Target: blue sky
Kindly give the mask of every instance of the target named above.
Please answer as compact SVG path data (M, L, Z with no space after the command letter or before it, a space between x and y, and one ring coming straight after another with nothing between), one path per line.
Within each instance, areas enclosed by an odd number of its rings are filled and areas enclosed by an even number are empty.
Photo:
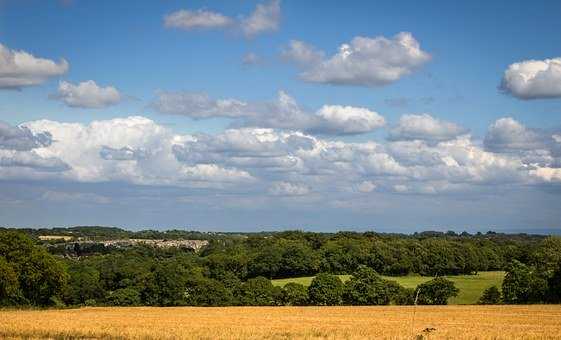
M264 1L16 1L0 0L0 42L12 57L22 51L60 66L31 85L10 85L11 74L18 72L22 79L32 78L22 64L0 63L0 119L12 133L38 145L30 147L1 146L0 179L2 186L0 209L7 225L111 224L129 226L191 226L221 230L299 227L321 230L377 228L410 232L428 227L476 230L495 228L561 228L561 214L555 204L561 192L561 147L556 138L561 128L561 60L560 2L463 1L354 1L342 2ZM354 37L366 37L371 44L386 42L391 47L373 50L336 69L330 62L342 44L352 44ZM272 128L270 139L288 133L301 133L314 140L313 152L285 142L248 149L257 128ZM271 148L280 146L286 159L297 159L298 171L246 164L270 156ZM195 16L208 12L229 22L218 25L193 16L183 17L180 25L166 25L166 18L183 10ZM312 62L299 58L290 41L304 42L308 52L323 56ZM259 24L273 25L247 32L243 25L261 8L266 11ZM418 45L409 56L397 36L406 31ZM215 107L214 99L243 101L242 112L232 116L236 106ZM542 65L544 76L526 86L517 82ZM320 155L340 152L338 141L353 154L343 160ZM279 90L299 106L297 110L278 104ZM205 95L205 113L198 113L192 94ZM388 82L379 79L386 66L400 73ZM77 96L77 85L89 80L96 85ZM76 123L86 130L80 137L69 132L77 129L61 123ZM33 138L47 130L52 140L42 144ZM116 124L114 120L138 115L146 119ZM175 162L164 170L155 167L169 157ZM522 71L510 65L537 60ZM90 125L96 121L105 122L109 132ZM336 78L363 65L364 71ZM101 89L112 87L118 94L112 97ZM163 109L173 99L181 108ZM71 95L60 89L63 82L69 83ZM249 53L256 57L251 64L242 62ZM60 65L62 57L70 65L64 71ZM188 140L201 132L207 139ZM417 160L424 154L440 160ZM360 83L361 72L370 84ZM231 127L237 134L223 135ZM170 155L159 154L167 146Z

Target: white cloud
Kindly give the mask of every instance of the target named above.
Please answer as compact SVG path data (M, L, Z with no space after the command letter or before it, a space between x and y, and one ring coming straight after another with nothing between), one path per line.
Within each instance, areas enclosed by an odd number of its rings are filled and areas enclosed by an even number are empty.
M378 113L365 108L347 106L331 105L325 105L316 112L316 115L322 119L319 129L325 131L337 134L353 134L369 132L381 127L385 125L385 119L380 115Z
M233 24L234 20L220 13L200 9L195 11L185 10L180 10L172 13L164 17L164 26L170 28L177 28L185 30L200 29L210 29L223 28Z
M57 172L66 171L71 168L57 157L42 157L34 151L16 152L9 152L11 153L4 152L0 152L0 167L5 167L30 168L42 172Z
M40 132L34 133L24 126L12 126L4 122L0 121L0 149L5 149L23 151L50 145L52 141L52 136L47 132Z
M297 183L285 182L276 182L271 185L269 191L272 195L287 196L299 196L306 195L310 193L310 188L305 185Z
M177 134L145 117L129 117L107 120L94 121L89 124L66 123L44 120L25 123L21 128L32 136L42 133L52 135L52 142L43 145L13 149L0 149L0 180L52 180L83 183L116 182L120 185L163 186L179 190L196 189L192 195L211 200L212 193L219 192L244 196L248 200L268 197L272 200L284 200L282 196L297 196L300 202L320 202L328 197L330 201L344 201L357 195L391 195L397 192L401 194L430 195L464 192L496 191L498 187L511 188L516 186L553 185L559 181L559 166L554 162L556 155L551 132L547 135L552 144L545 149L550 160L546 162L545 156L537 163L525 153L511 152L496 152L483 148L481 142L466 134L444 141L406 140L377 143L373 141L353 142L323 139L302 132L249 127L228 129L218 134Z
M247 37L253 37L259 34L278 30L280 22L281 13L280 4L280 0L273 0L268 3L257 5L255 10L249 17L242 19L241 23L240 23L242 31Z
M547 98L557 98L561 97L561 58L553 58L555 59L535 60L529 60L511 64L507 69L504 74L500 88L515 97L525 100Z
M402 32L389 39L381 36L372 38L366 37L354 37L350 43L341 45L337 54L312 63L312 61L322 56L323 52L317 51L312 47L301 42L293 43L289 49L284 52L285 56L301 63L309 61L310 65L301 73L301 78L306 81L336 85L351 85L373 87L390 84L415 71L430 60L431 56L420 48L419 42L409 32Z
M113 203L113 200L109 197L91 193L71 192L67 192L47 190L40 195L42 200L53 202L70 203L70 202L75 203L77 202L89 204L93 203L98 204L108 204Z
M514 119L509 117L499 119L490 125L484 141L485 147L489 150L496 152L514 152L522 150L531 150L538 149L543 147L543 142L538 133L527 128L522 124Z
M561 168L553 168L545 167L543 168L539 168L530 171L531 175L532 175L543 181L548 182L560 182L561 184Z
M230 185L240 181L244 182L252 177L243 170L216 166L188 165L178 161L173 152L174 145L179 145L193 137L186 135L178 135L144 117L128 117L93 122L87 125L72 123L62 123L45 120L34 121L24 124L32 131L48 131L56 142L47 147L36 149L38 155L45 158L54 157L69 165L70 169L60 174L61 179L80 182L95 182L118 181L128 183L147 185L173 185L183 187L213 185ZM127 150L133 150L131 156Z
M233 99L220 99L216 100L212 99L207 95L203 93L185 92L169 92L163 91L156 94L157 98L151 103L151 107L162 113L169 114L184 115L196 119L200 119L218 117L240 117L245 115L244 111L248 105L241 101Z
M152 102L151 107L162 113L183 115L196 119L202 119L218 117L234 118L232 127L255 127L300 130L310 133L338 135L367 133L385 125L385 119L376 112L365 108L335 105L325 105L315 112L308 112L299 106L296 100L283 91L279 91L277 101L265 102L246 102L234 99L211 99L207 94L187 92L161 92L157 94L157 98Z
M262 61L261 57L260 57L256 54L252 52L248 52L250 53L245 54L242 59L242 64L247 66L256 65L260 64Z
M264 33L276 31L279 30L281 13L280 0L272 0L267 3L257 4L256 8L249 16L236 19L217 12L211 11L205 9L193 10L182 9L169 14L164 17L164 26L168 28L175 28L185 30L190 30L199 29L203 30L214 29L224 29L232 27L240 31L246 38L251 38Z
M81 108L102 108L117 104L122 100L121 95L115 87L111 86L103 87L99 86L92 80L86 81L76 85L65 81L59 82L58 93L50 97L61 101L67 105L67 106Z
M362 181L358 186L358 191L362 193L369 193L375 190L377 186L376 185L376 184L371 181Z
M456 124L437 119L427 114L422 114L418 115L414 114L409 114L401 116L398 124L390 131L389 138L391 140L409 140L444 141L453 139L463 134L468 133L466 129Z
M23 87L37 85L41 84L49 78L62 75L68 71L69 65L67 61L62 59L58 62L51 60L37 57L27 52L20 50L12 50L1 44L0 45L0 89L19 89Z
M294 62L301 66L305 67L319 63L323 60L325 53L304 42L296 40L291 40L288 47L286 47L281 51L281 55L285 60Z
M561 167L561 144L555 140L556 135L547 130L528 128L521 123L509 117L499 119L489 126L487 133L484 140L484 145L487 150L497 153L516 155L526 164L533 167Z
M102 159L109 160L121 160L125 161L132 160L137 160L142 159L147 157L146 151L143 149L134 149L130 147L126 146L121 148L113 148L106 146L102 146L100 151L100 155Z

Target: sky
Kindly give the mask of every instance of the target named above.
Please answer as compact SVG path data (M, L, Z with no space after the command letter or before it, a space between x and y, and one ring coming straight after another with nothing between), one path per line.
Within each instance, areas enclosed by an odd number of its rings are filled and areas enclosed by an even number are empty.
M534 231L561 229L561 30L560 1L515 2L509 1L345 1L305 1L174 1L0 0L0 225L20 227L98 225L161 229L176 228L222 231L301 229L318 231L365 230L412 232L421 230Z

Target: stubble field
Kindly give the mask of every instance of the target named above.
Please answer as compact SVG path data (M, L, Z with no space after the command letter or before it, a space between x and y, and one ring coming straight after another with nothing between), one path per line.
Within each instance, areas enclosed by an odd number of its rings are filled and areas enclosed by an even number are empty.
M561 339L561 305L532 305L528 306L424 306L336 307L234 307L216 308L184 307L152 308L148 307L126 308L90 308L59 310L0 310L0 338L40 338L63 339L86 338L139 339L383 339Z

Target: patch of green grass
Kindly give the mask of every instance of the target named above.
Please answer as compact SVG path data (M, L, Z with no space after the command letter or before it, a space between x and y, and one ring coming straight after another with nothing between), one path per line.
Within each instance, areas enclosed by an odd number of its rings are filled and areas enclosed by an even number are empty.
M445 277L454 282L456 286L460 291L458 296L450 299L448 304L476 304L485 289L494 285L500 289L504 276L504 272L500 271L489 271L487 272L480 272L476 275L469 275L447 276ZM398 277L384 276L385 279L392 280L407 288L414 288L418 285L432 279L432 277L413 275L403 276ZM299 283L305 286L309 286L314 276L304 277L282 279L272 280L273 285L278 286L283 286L290 282L294 282ZM338 275L343 282L349 279L352 275Z

